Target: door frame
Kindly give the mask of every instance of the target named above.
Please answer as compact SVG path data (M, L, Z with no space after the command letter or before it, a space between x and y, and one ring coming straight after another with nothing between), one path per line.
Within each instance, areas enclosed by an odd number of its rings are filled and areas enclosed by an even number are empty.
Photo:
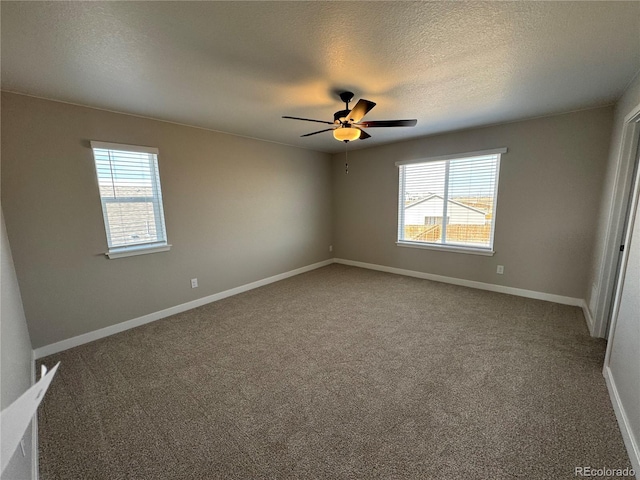
M614 323L612 319L616 283L624 269L621 264L620 273L618 267L620 255L620 246L623 241L622 237L625 227L626 215L629 208L629 203L632 199L631 192L635 164L639 151L638 143L640 139L640 103L624 118L622 130L622 138L618 155L612 198L607 217L608 221L607 229L602 248L603 252L599 275L597 277L599 286L593 318L593 325L592 336L606 338L613 329ZM622 252L623 256L629 252Z
M608 369L611 354L620 305L629 256L631 250L630 245L639 203L640 203L640 168L638 168L633 183L633 191L631 197L631 204L629 210L629 217L625 237L623 240L625 246L620 263L620 267L615 290L614 295L609 333L604 364L604 368Z
M603 374L625 446L628 452L633 467L640 479L640 446L634 436L625 407L620 397L610 366L612 352L624 286L631 246L632 237L640 202L640 165L633 180L633 189L630 199L630 205L628 209L629 216L623 241L626 248L622 253L611 313L610 328L603 369Z

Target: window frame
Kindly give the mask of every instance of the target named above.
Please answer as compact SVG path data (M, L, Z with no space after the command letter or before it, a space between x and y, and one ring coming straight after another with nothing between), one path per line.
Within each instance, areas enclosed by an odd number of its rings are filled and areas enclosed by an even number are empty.
M105 142L95 141L90 141L99 194L108 249L105 255L111 259L169 251L172 245L168 243L165 220L158 159L159 152L158 148L152 147ZM158 195L148 196L111 197L104 197L100 189L100 180L95 151L96 149L135 153L147 153L155 156L150 167L152 190ZM111 203L115 204L140 202L152 204L156 227L160 229L161 239L152 242L140 243L128 245L112 245L110 232L111 226L108 220L107 205Z
M491 256L495 255L494 244L497 206L498 202L498 192L501 158L502 154L507 153L507 148L503 147L494 149L453 154L395 162L398 172L398 192L396 246L403 247L434 250L458 253ZM404 232L404 214L403 210L404 192L403 178L400 173L402 166L416 164L424 164L432 162L463 159L484 156L497 155L495 181L493 195L494 202L492 214L490 241L489 247L477 247L469 245L450 243L441 243L405 240L400 238L400 232ZM443 219L447 212L448 189L450 185L445 185L445 194L443 200Z

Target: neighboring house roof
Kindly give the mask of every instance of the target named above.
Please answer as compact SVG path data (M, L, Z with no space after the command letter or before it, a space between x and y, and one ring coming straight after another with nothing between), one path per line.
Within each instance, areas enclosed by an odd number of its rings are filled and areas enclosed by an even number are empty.
M405 210L415 206L422 203L426 202L436 197L444 200L443 196L436 194L430 194L430 195L411 204L406 206ZM448 202L458 205L478 213L485 215L488 213L483 210L449 199Z

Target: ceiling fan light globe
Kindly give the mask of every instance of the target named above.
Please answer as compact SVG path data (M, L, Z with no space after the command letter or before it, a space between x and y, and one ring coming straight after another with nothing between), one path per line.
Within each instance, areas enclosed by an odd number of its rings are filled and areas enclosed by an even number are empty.
M360 138L360 130L356 128L348 127L340 128L333 130L333 135L336 140L341 141L353 141Z

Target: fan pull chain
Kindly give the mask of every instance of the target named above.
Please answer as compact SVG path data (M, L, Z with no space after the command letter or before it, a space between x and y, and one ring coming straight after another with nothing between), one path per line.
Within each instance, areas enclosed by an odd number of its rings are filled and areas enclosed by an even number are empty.
M348 143L346 140L345 142L345 172L346 176L349 172L348 157L347 145Z

